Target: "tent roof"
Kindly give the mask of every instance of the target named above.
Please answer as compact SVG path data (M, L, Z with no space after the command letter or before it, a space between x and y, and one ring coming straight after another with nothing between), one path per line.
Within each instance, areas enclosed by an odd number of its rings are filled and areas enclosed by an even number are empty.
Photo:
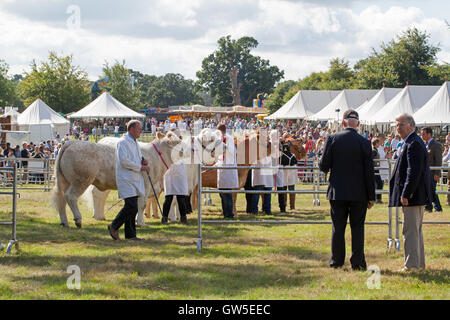
M360 121L370 121L372 116L380 110L399 93L401 92L402 88L387 88L383 87L375 96L357 110L359 114Z
M418 110L439 90L440 86L418 86L408 85L390 101L380 110L376 114L371 116L371 121L377 123L388 123L395 122L395 118L401 114L406 113L413 115Z
M428 102L413 115L413 116L417 125L433 125L450 124L450 84L446 81L441 87Z
M68 118L145 118L145 115L136 112L127 107L117 100L107 92L105 92L98 97L98 98L82 109L75 113L70 115Z
M297 94L292 97L287 103L274 113L265 119L300 119L309 118L323 108L338 95L340 91L328 90L300 90Z
M24 125L47 124L65 124L70 122L67 120L52 109L40 99L38 99L28 107L23 113L18 116L17 121L18 125Z
M378 90L342 90L340 94L327 105L319 112L312 117L312 119L317 120L337 120L338 116L337 109L339 109L339 116L342 116L345 111L349 109L356 109L367 100L375 96Z

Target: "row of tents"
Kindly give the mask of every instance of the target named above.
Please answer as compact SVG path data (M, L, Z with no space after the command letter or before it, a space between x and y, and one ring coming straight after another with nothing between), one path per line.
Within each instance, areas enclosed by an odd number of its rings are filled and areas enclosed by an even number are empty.
M361 122L369 125L393 123L398 115L405 113L411 114L418 125L424 125L437 126L450 124L450 85L446 80L442 86L422 86L408 85L404 88L383 88L379 90L347 90L337 91L301 90L276 112L265 118L271 120L289 119L293 120L298 119L318 121L338 121L346 110L353 109L358 111Z
M69 133L70 127L70 121L55 111L39 98L34 102L21 114L12 109L5 113L2 117L11 116L11 124L13 132L7 140L28 141L44 141L54 139L57 133L63 136ZM129 118L134 119L141 118L145 118L145 115L138 113L127 107L109 94L108 92L104 92L103 94L79 111L68 116L69 119L95 119L118 118Z

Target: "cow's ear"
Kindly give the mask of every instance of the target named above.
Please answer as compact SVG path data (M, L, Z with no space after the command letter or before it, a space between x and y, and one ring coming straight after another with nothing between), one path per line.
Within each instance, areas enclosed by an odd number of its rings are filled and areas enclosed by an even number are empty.
M164 135L160 132L157 132L157 136L156 136L158 140L162 140L160 139L164 138Z
M176 134L172 132L168 132L166 136L168 144L172 146L174 146L180 143L181 141L177 136Z

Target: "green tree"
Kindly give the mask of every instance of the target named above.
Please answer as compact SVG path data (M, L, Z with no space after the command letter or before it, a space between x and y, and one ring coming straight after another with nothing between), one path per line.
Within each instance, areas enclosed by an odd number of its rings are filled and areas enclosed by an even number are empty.
M103 69L103 74L102 78L109 78L107 88L112 96L118 100L125 105L131 108L136 109L140 108L142 105L140 101L140 85L136 80L133 84L132 76L126 66L125 60L123 60L122 63L116 61L111 67L108 62L105 63Z
M0 106L4 107L7 106L16 106L20 105L20 101L17 93L18 91L17 86L13 79L8 76L9 67L7 63L0 59Z
M279 109L279 108L283 106L285 102L284 99L285 96L290 89L296 85L296 82L292 80L288 80L288 81L281 82L275 89L273 93L274 94L271 94L267 102L266 103L266 107L268 110L270 115L271 114L275 112Z
M437 63L437 54L440 50L439 46L430 44L430 36L427 32L422 32L416 28L412 28L407 30L388 43L382 43L380 53L374 50L369 57L358 62L355 66L359 86L363 88L380 88L384 82L388 87L403 87L407 82L417 85L427 85L436 84L434 79L430 77L427 68Z
M270 62L257 56L253 56L250 51L258 46L257 40L251 37L243 37L237 40L232 40L230 35L219 39L218 42L219 48L203 60L202 65L202 70L197 72L198 84L201 87L210 91L211 96L216 97L215 104L222 105L241 105L250 106L253 99L258 92L272 93L275 84L283 78L284 72L275 66L270 66Z
M344 59L337 58L330 60L329 71L323 74L322 80L319 84L319 89L324 90L340 90L354 88L355 86L355 74L349 64L349 62Z
M25 73L25 77L20 83L20 88L26 106L30 105L33 101L39 97L56 111L66 113L76 111L85 106L90 101L89 84L87 72L73 65L73 55L60 57L55 53L51 51L48 60L38 65L34 60L31 64L31 72Z

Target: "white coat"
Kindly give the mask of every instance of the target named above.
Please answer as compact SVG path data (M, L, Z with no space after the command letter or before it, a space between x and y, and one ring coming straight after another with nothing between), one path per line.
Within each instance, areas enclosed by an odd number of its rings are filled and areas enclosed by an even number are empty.
M141 171L142 163L142 154L138 144L128 133L118 140L115 157L116 163L116 182L118 190L119 199L124 199L136 196L143 197L145 196L145 190L144 177Z
M252 175L252 186L261 186L261 185L265 187L274 187L274 170L272 169L251 169L253 170ZM257 166L272 166L272 156L268 156L264 158L257 161Z
M389 166L388 162L385 157L386 155L385 151L384 150L384 146L379 146L377 150L380 156L380 160L383 160L378 162L380 163L379 167L386 168L390 167ZM389 177L389 171L387 170L379 170L381 179L383 180L387 180Z
M167 171L164 176L164 189L165 195L185 195L185 196L189 195L188 191L188 187L186 165L183 163L178 163L172 165Z
M229 170L221 169L217 169L217 184L218 188L223 189L229 189L238 188L239 184L238 179L238 173L237 169L227 169ZM233 137L225 133L226 141L226 145L224 155L222 158L221 156L215 165L219 167L232 166L237 166L236 150Z

